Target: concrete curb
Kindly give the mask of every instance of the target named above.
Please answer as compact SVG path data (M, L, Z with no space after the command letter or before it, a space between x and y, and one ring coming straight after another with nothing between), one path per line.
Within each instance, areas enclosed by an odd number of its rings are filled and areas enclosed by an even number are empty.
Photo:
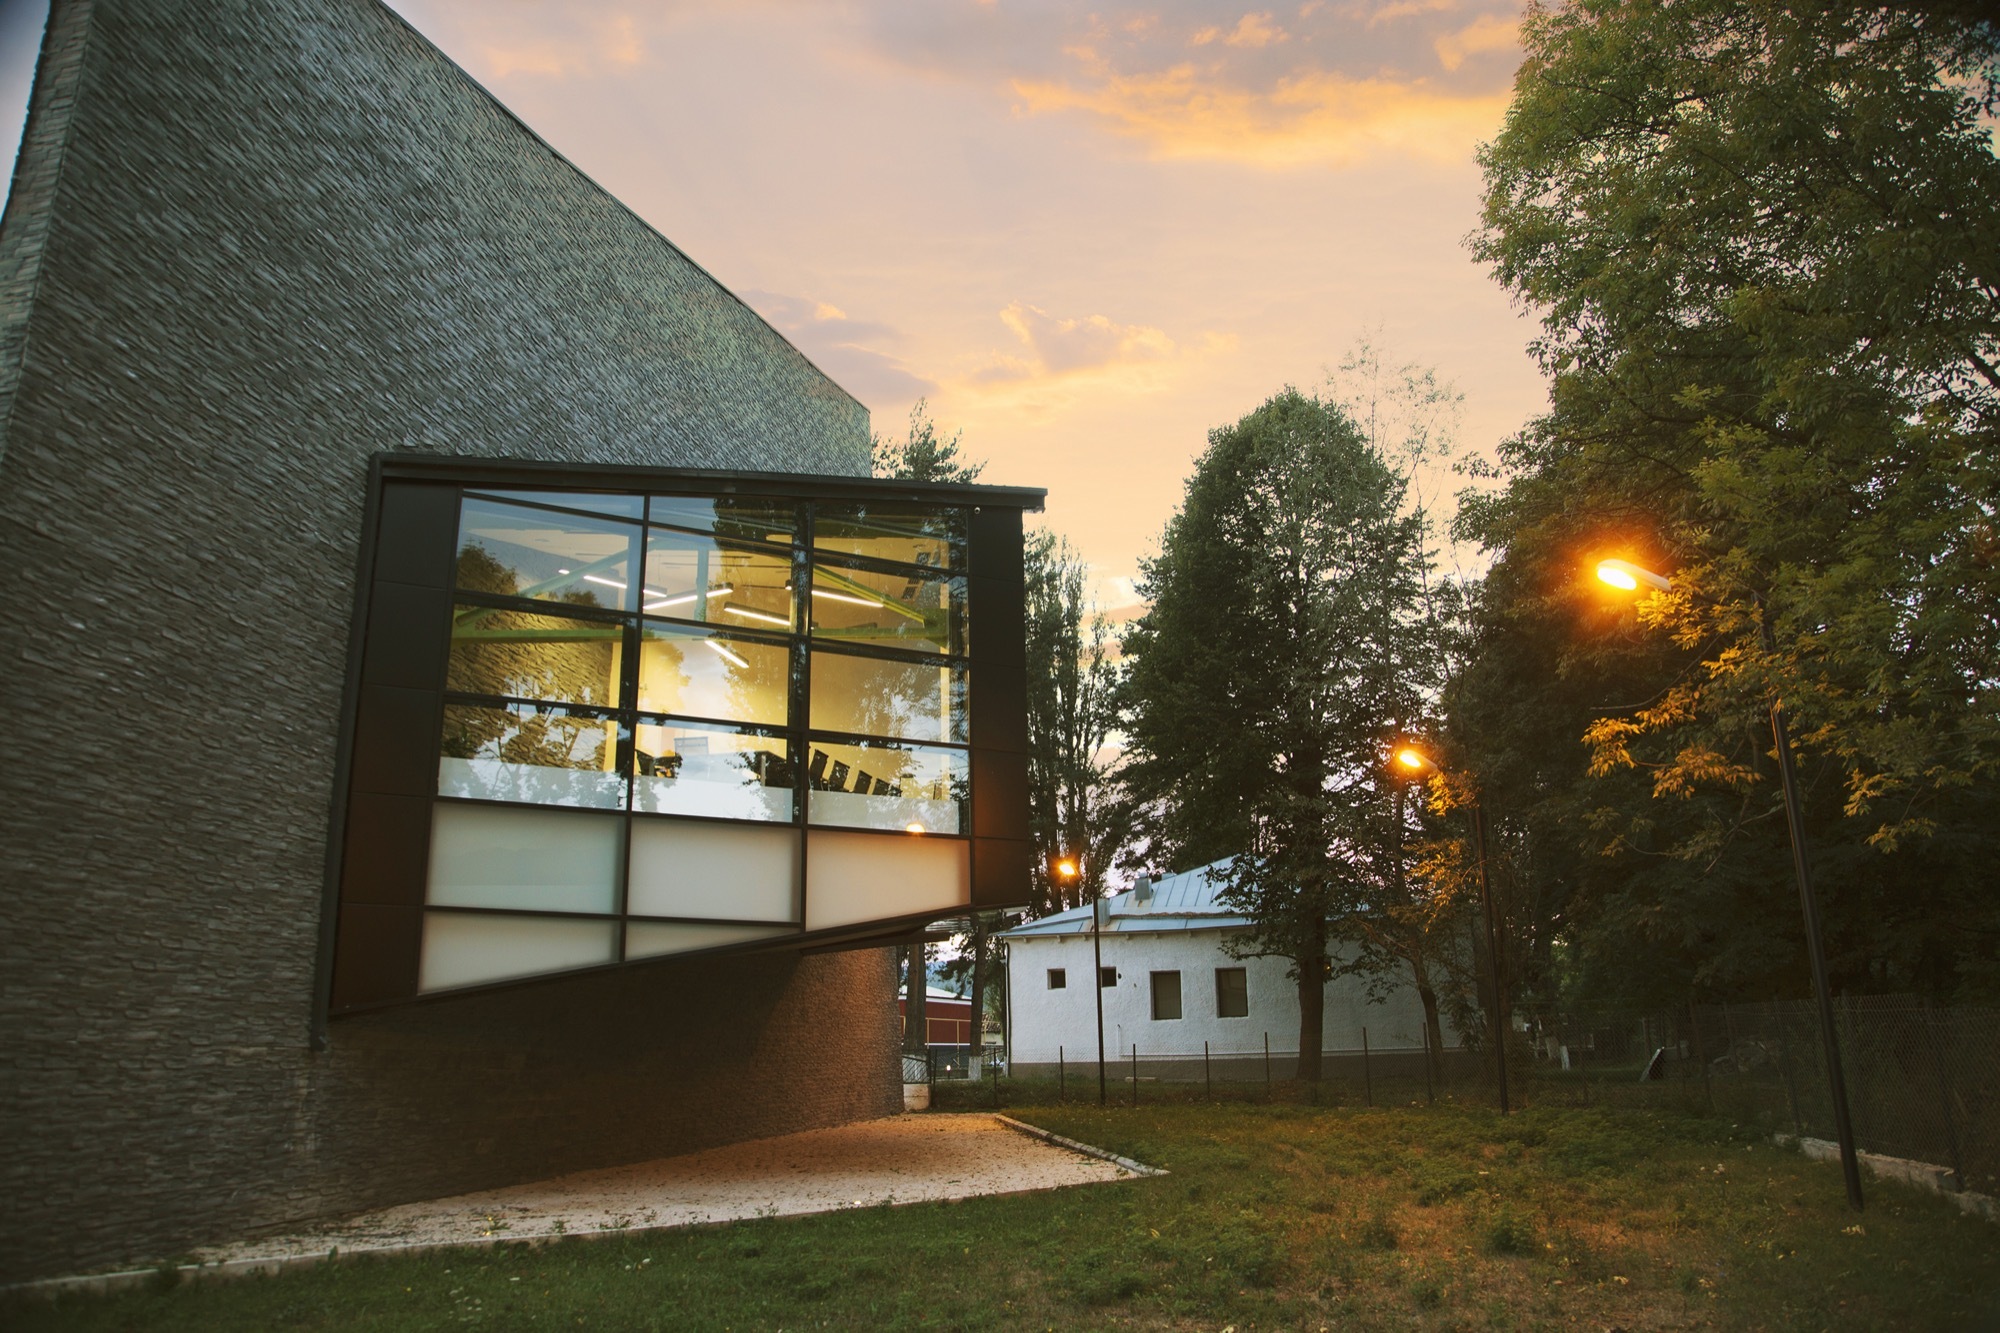
M2000 1222L2000 1199L1975 1192L1958 1190L1951 1182L1952 1170L1935 1164L1857 1150L1858 1161L1877 1179L1892 1180L1952 1199L1964 1213ZM1797 1146L1807 1158L1817 1161L1839 1161L1840 1153L1837 1142L1779 1132L1772 1137L1781 1146Z
M1113 1154L1103 1149L1064 1137L1036 1126L996 1113L993 1119L1009 1128L1039 1140L1109 1162L1135 1175L1150 1177L1170 1174L1165 1169L1148 1166L1128 1158Z

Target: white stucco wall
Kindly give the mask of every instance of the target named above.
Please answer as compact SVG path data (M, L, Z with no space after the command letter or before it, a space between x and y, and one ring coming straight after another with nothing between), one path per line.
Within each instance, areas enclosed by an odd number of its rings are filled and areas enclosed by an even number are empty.
M1203 930L1154 933L1111 931L1102 936L1103 965L1118 968L1118 985L1103 991L1106 1053L1128 1056L1136 1042L1140 1058L1168 1055L1200 1057L1206 1040L1213 1055L1262 1053L1266 1032L1274 1055L1296 1053L1299 1023L1296 983L1286 977L1286 961L1273 958L1231 959L1222 950L1223 931ZM1070 1064L1097 1058L1092 940L1088 934L1008 940L1011 1059L1017 1064L1055 1064L1059 1045ZM1404 984L1382 1003L1370 1003L1363 979L1342 976L1327 984L1323 1051L1360 1052L1364 1026L1371 1051L1422 1050L1422 1007L1413 987ZM1249 1017L1218 1018L1214 973L1223 966L1246 969ZM1151 972L1180 970L1183 1017L1175 1021L1151 1018ZM1068 984L1062 989L1049 989L1047 971L1062 967ZM1443 1035L1447 1048L1459 1043L1447 1019Z

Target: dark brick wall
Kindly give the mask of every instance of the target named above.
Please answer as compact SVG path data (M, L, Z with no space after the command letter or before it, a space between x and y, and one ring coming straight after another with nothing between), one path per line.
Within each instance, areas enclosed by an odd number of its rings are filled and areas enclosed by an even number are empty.
M57 0L0 249L0 706L0 1197L0 1281L152 1257L288 1221L889 1112L898 1107L888 964L881 952L663 964L424 1004L334 1024L329 1052L307 1050L324 855L367 457L377 450L862 474L868 465L866 412L688 260L558 157L389 12L368 0Z

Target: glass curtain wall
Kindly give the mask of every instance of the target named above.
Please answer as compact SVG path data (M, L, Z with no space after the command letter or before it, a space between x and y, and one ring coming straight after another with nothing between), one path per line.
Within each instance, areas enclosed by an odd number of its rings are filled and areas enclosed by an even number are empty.
M951 908L969 901L967 511L902 503L466 489L461 498L418 989L431 991Z

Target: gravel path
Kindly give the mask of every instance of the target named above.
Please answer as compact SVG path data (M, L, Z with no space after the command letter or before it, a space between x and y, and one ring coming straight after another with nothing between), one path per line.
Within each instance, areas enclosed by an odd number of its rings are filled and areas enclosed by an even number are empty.
M858 1207L1028 1191L1133 1178L1133 1172L1115 1163L1034 1138L987 1114L905 1115L740 1144L709 1151L371 1212L289 1235L265 1238L199 1252L202 1266L263 1267L339 1250L341 1255L683 1226L767 1216L787 1216Z

